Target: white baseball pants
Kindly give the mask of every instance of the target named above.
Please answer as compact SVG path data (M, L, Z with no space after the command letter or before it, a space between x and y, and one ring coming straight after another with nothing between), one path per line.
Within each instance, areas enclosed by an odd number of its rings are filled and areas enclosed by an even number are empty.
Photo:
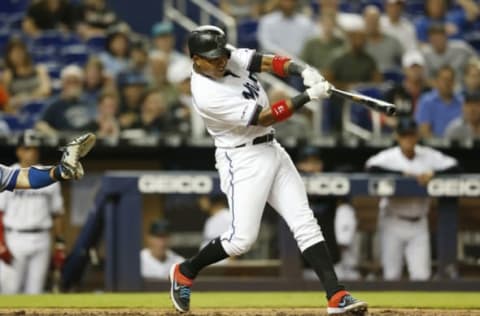
M228 255L235 256L242 254L248 251L256 240L259 231L262 215L267 202L278 212L287 223L295 238L299 247L302 252L311 246L324 240L323 236L312 211L309 206L304 183L287 153L277 141L234 149L216 149L216 167L219 172L222 190L228 198L231 217L231 224L227 232L221 235L222 246Z
M398 218L393 215L381 215L379 219L379 223L381 242L381 258L383 269L383 275L385 280L398 280L402 277L402 272L405 260L410 278L412 280L429 280L431 273L431 263L430 242L428 225L428 221L426 216L416 222L413 222Z
M50 260L50 234L48 230L47 232L33 233L6 232L6 242L14 258L10 266L6 264L2 261L0 265L0 289L2 294L15 294L19 293L32 294L38 294L43 292L45 281Z

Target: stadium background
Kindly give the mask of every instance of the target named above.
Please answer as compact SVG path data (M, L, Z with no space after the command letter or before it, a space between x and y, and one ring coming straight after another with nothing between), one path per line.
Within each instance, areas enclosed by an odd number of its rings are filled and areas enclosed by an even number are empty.
M108 8L117 14L122 26L110 26L88 40L75 31L43 30L32 37L22 31L22 24L30 3L26 0L4 0L0 6L0 46L3 52L9 40L19 37L26 43L36 65L40 64L46 67L53 87L47 97L40 99L35 98L14 108L6 101L0 116L3 132L0 136L1 163L11 163L15 161L14 151L17 135L24 130L33 128L61 89L60 74L66 65L75 64L84 67L90 57L101 54L110 32L124 31L124 23L129 26L128 36L137 49L152 57L152 29L157 22L173 19L173 32L177 50L182 52L187 27L192 25L177 16L179 12L197 23L212 23L224 27L230 38L237 38L236 47L260 48L256 35L258 18L235 20L226 18L214 9L220 7L220 1L136 1L133 10L131 1L107 1ZM160 118L159 125L152 127L139 126L140 133L129 134L123 130L99 140L99 144L84 163L89 176L82 182L62 186L66 200L67 220L66 238L68 249L73 249L89 211L95 209L94 196L100 186L100 180L106 171L119 170L165 171L178 170L188 174L192 171L212 171L214 166L212 141L202 135L192 135L190 118L175 118L175 97L169 101L167 113L174 120L167 123ZM379 264L374 252L373 240L375 231L378 197L353 198L359 220L359 227L364 245L362 268L363 280L351 283L354 288L372 290L377 289L422 290L477 290L479 248L478 235L480 198L460 198L458 213L458 244L456 261L459 271L459 277L445 277L426 282L409 282L406 278L400 282L382 282ZM354 123L365 129L366 133L358 133L344 125L340 131L329 128L332 122L326 122L329 116L324 113L307 112L290 126L279 127L279 138L295 159L306 145L319 148L327 171L347 170L355 173L362 172L365 161L372 155L382 149L395 144L389 127L376 128L374 122L381 119L365 112L357 113L353 106ZM141 234L140 241L145 240L150 223L157 218L166 218L172 223L172 247L181 254L187 256L195 252L205 217L198 208L195 195L177 195L153 194L142 196L143 210L138 227L121 233L127 236L133 231ZM267 273L274 277L282 274L282 264L269 262L264 259L278 259L281 252L276 240L283 240L284 232L275 213L267 211L264 221L267 233L251 254L243 259L261 259L249 267L239 266L230 270L212 269L213 279L221 281L209 288L219 290L234 278L241 283L243 278L252 281L251 290L255 285L255 278ZM479 141L451 141L445 138L431 137L422 141L457 158L465 173L478 173ZM118 244L100 241L97 247L100 260L94 264L89 264L81 282L74 287L74 291L114 290L119 288L109 286L105 272L109 246ZM79 131L66 131L43 137L42 155L44 163L54 163L55 147ZM360 14L365 7L372 4L382 9L384 1L338 1L339 11ZM480 24L477 17L458 37L466 41L479 52ZM414 23L425 16L425 1L405 1L405 16ZM393 85L402 78L400 61L396 70L376 88L368 85L369 92L383 93L388 85ZM317 1L298 1L299 11L315 20L319 13L320 7ZM125 78L119 75L113 85L120 95L125 81L139 79L128 73ZM165 290L165 282L145 281L141 289ZM430 213L433 240L435 241L437 212L435 205ZM264 78L268 87L285 87L278 79ZM155 88L166 91L175 90L167 80ZM317 290L319 285L302 284L290 288ZM456 1L449 3L450 13L463 9ZM164 64L163 75L165 81L168 65ZM71 5L80 5L83 1L71 1ZM477 306L461 305L453 307L473 308ZM3 307L20 307L12 303ZM284 284L282 290L289 290L288 284ZM267 1L265 5L273 5L275 1ZM145 69L151 66L147 59ZM206 276L205 288L209 290ZM20 306L28 306L23 300ZM46 291L51 290L49 281ZM99 100L95 98L94 108ZM350 111L346 105L343 111ZM434 250L434 267L436 255Z

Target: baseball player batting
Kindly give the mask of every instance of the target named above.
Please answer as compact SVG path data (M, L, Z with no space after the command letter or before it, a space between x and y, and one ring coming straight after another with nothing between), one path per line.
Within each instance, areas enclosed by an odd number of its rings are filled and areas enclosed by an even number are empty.
M309 206L304 183L287 153L275 139L272 125L287 119L309 101L329 97L332 86L312 67L305 67L283 56L264 55L248 49L227 49L224 31L214 26L202 26L189 33L188 45L193 63L191 86L194 107L203 119L208 131L214 139L216 150L216 167L219 173L222 191L227 195L231 217L231 224L227 231L207 244L197 255L179 264L173 265L170 270L171 298L176 309L182 313L190 310L191 287L196 276L203 268L231 256L238 256L248 251L257 238L263 211L267 202L280 214L289 226L304 257L320 278L326 291L328 302L327 314L344 314L365 315L368 303L353 298L338 281L321 231ZM254 73L269 71L279 76L301 75L308 90L292 98L270 105L265 92Z
M83 177L84 171L79 159L87 154L95 144L96 138L94 134L88 133L74 139L61 149L63 153L60 163L57 166L45 168L34 167L22 168L13 168L0 164L0 192L7 191L12 191L15 189L39 189L50 185L58 181L64 181L74 179L79 179ZM9 265L13 259L12 255L6 245L3 223L3 216L0 216L0 259Z

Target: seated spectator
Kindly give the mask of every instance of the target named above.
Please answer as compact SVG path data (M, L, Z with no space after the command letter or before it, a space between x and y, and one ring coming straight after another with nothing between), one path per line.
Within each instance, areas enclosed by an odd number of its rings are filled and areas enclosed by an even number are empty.
M75 65L71 65L64 68L61 73L61 83L62 85L60 95L47 107L40 120L36 125L36 129L42 133L54 136L59 132L73 132L84 131L90 122L94 117L96 110L95 105L87 101L83 94L83 72L81 68Z
M469 61L466 67L464 73L463 81L462 94L466 95L467 94L471 94L480 91L480 61L478 58L474 58Z
M7 45L4 59L6 68L3 74L3 82L11 97L9 102L10 110L15 111L25 103L33 99L45 98L51 94L51 82L46 68L41 65L35 65L24 43L18 39L12 39Z
M385 13L387 14L381 16L380 21L381 29L385 34L394 38L403 46L403 51L416 50L418 45L415 28L414 26L406 17L402 16L406 0L387 0L385 3Z
M475 57L476 54L473 48L465 42L461 40L448 40L447 37L445 26L441 24L433 24L429 30L429 44L422 48L422 52L425 58L426 64L427 75L429 78L433 78L436 72L444 65L450 65L455 72L456 81L456 85L460 86L464 70L470 58Z
M148 77L149 66L148 68L148 52L146 43L142 39L138 38L133 41L131 46L130 53L130 62L129 69L135 71L139 72Z
M461 9L448 11L447 0L425 0L425 7L426 15L419 18L415 21L417 36L418 40L422 42L427 42L429 30L432 24L440 23L445 24L446 35L450 38L460 39L469 27L469 23L475 21L479 14L479 9L477 4L472 0L460 0L456 3L461 6Z
M154 51L149 54L148 71L148 77L149 87L153 89L160 90L164 93L169 103L175 102L175 90L173 86L168 82L167 77L169 67L181 63L185 64L187 63L191 63L190 59L179 59L175 62L170 65L169 62L169 58L167 54L160 51Z
M310 65L317 68L322 74L338 53L339 55L344 48L345 50L345 40L335 34L335 16L332 14L324 13L319 20L321 26L322 32L320 36L309 39L306 43L302 50L301 59Z
M317 0L318 6L319 4L319 9L320 15L329 14L333 14L335 18L335 24L341 29L349 28L348 27L353 21L357 20L360 16L356 13L344 12L340 10L340 1L336 0ZM324 31L320 26L320 32Z
M425 61L421 53L417 51L410 51L405 53L402 59L402 63L404 75L404 80L400 83L395 85L386 93L385 97L386 101L390 102L396 105L397 111L397 116L401 117L405 116L409 117L413 117L419 99L422 94L430 90L425 75ZM397 121L395 117L386 117L388 126L395 127Z
M318 33L315 24L305 15L297 12L298 0L279 0L277 10L260 18L258 28L258 41L263 51L277 54L293 56L299 56L307 40L313 37Z
M190 86L190 78L192 70L192 63L190 62L179 61L168 68L167 77L169 83L173 85L176 94L175 99L169 106L169 111L171 115L172 123L180 134L186 135L190 133L195 138L201 138L206 136L206 129L202 118L196 111L192 111L192 102L193 103Z
M99 98L97 108L97 117L91 121L89 125L86 129L96 133L98 138L114 141L118 139L120 132L120 128L119 123L117 119L117 115L119 110L119 99L117 94L113 91L107 91L109 90L103 92Z
M446 137L452 140L460 141L471 140L480 138L480 91L478 90L472 93L467 93L464 97L464 101L462 111L462 116L454 120L447 126L445 134Z
M84 0L78 9L79 24L78 25L78 31L85 40L93 36L100 36L105 35L108 29L116 25L121 22L115 12L108 8L106 0Z
M222 235L232 224L232 220L227 201L225 195L221 194L218 194L210 196L201 196L198 201L201 210L207 214L208 218L204 225L202 236L202 242L199 248L202 248L212 240Z
M224 12L233 17L239 22L246 20L254 19L258 19L260 15L261 9L261 4L259 1L251 0L220 0L220 9Z
M160 52L165 53L168 65L171 65L180 60L191 60L184 55L176 51L175 50L175 41L174 30L172 22L168 21L162 21L164 22L159 22L153 25L151 33L153 44L152 52Z
M105 75L104 68L102 62L96 57L90 57L85 66L84 67L85 76L84 85L84 93L86 97L90 103L96 103L100 95L101 91L114 88L114 83L113 79Z
M74 6L66 0L40 0L36 1L32 1L27 11L22 24L23 30L28 34L38 34L39 31L52 30L59 30L70 31L74 29L76 22L76 15Z
M455 74L453 68L449 66L442 66L437 73L435 83L435 89L422 95L418 103L415 114L415 119L419 125L420 135L425 138L434 137L443 137L448 124L461 116L462 106L463 100L461 94L454 92L454 82Z
M358 84L366 84L380 81L382 77L378 70L375 60L365 51L366 38L364 21L360 18L353 20L346 26L347 36L349 44L347 50L335 58L329 66L325 74L326 79L339 89L348 90ZM324 113L326 124L331 131L336 132L342 132L342 108L345 100L332 96L327 102Z
M140 108L142 100L142 96L144 95L147 88L147 79L140 73L132 71L120 74L118 81L119 90L121 95L121 104L119 120L121 129L125 129L130 128L133 124L139 120Z
M380 28L380 11L375 5L369 5L364 10L364 15L363 16L365 21L367 38L366 43L366 47L365 49L368 54L373 57L380 72L386 71L386 70L398 68L400 65L401 57L403 52L403 48L399 42L394 38L387 35L383 34Z
M128 26L124 25L120 25L113 28L109 29L106 43L106 51L100 54L100 58L105 68L106 73L111 77L116 78L120 72L127 71L129 64L129 51L130 47L129 34L130 32Z
M165 220L157 220L151 224L147 241L147 247L141 250L140 257L141 276L144 278L167 280L169 276L169 270L173 264L181 262L185 260L184 258L174 252L169 248L170 236L170 230L168 222Z
M130 128L135 129L141 129L148 134L158 135L170 130L174 130L174 127L170 125L170 119L167 106L167 103L163 94L160 91L152 90L147 92L143 98L143 100L140 111L140 115L138 119Z

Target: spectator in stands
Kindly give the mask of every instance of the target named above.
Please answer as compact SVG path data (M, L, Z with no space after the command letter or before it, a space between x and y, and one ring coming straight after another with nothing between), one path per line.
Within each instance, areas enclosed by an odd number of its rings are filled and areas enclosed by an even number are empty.
M155 90L150 90L145 95L142 101L139 119L130 127L133 129L142 129L146 133L152 135L159 135L170 130L176 129L170 125L170 119L167 106L167 102L162 92Z
M462 117L457 118L450 123L446 129L445 136L450 139L460 141L471 140L480 138L480 91L478 90L471 93L467 93L464 97L464 101L462 109L463 113Z
M8 104L9 100L10 97L7 89L1 79L0 82L0 112L5 110Z
M62 70L61 75L62 89L58 98L53 101L46 109L42 117L36 126L37 130L48 135L55 135L59 132L73 132L82 131L86 129L89 123L94 117L96 110L95 104L88 103L86 99L83 95L83 81L84 75L82 69L75 65L69 65Z
M385 13L380 19L381 30L387 35L397 39L399 43L403 46L403 51L416 50L418 45L417 40L415 28L413 24L406 18L402 16L406 0L387 0L385 4Z
M386 100L396 105L397 109L397 116L403 117L404 116L413 117L418 102L422 94L429 91L430 88L427 84L427 80L425 76L425 61L423 55L418 51L407 51L402 58L402 67L403 65L404 78L402 82L393 86L385 95ZM397 121L395 117L385 117L388 126L395 127Z
M170 85L167 79L167 75L169 67L179 63L191 63L190 59L179 59L175 62L170 65L169 62L169 58L167 54L163 52L159 51L154 51L149 54L148 72L148 80L150 88L160 90L164 93L169 103L175 102L175 91L171 84Z
M448 40L445 25L441 24L432 24L429 30L429 44L421 48L425 58L427 74L429 78L433 78L436 72L444 65L449 65L455 70L456 84L460 86L464 70L470 58L475 57L476 54L473 48L465 42L461 40Z
M304 45L308 39L313 37L318 33L315 24L306 16L297 12L298 0L279 0L277 10L260 18L257 33L259 43L262 49L266 52L281 54L285 54L291 56L299 56Z
M419 125L420 135L425 138L432 137L443 137L447 126L451 122L461 116L462 106L463 100L461 94L454 92L454 83L455 73L452 67L448 65L440 68L437 73L435 83L435 89L422 95L418 103L415 114L415 119Z
M448 11L447 0L425 0L425 7L426 15L419 18L415 22L417 37L421 42L427 42L429 35L429 30L432 24L442 23L445 24L445 32L448 37L453 38L460 39L468 28L470 23L476 20L480 12L477 4L472 0L459 0L455 2L462 8L459 9Z
M139 120L140 108L142 101L142 97L145 93L148 83L145 77L139 72L130 71L121 74L118 79L118 84L121 95L121 106L119 120L121 128L126 129L130 127Z
M78 31L85 40L93 36L101 36L105 35L108 29L116 25L121 22L115 12L109 9L105 0L84 0L78 9L78 19L79 17Z
M403 48L399 42L394 38L382 33L380 26L380 11L375 5L369 5L364 9L363 14L365 22L367 38L366 47L366 52L375 59L378 69L382 72L391 69L397 69L400 65L401 57L403 52Z
M169 66L176 62L180 60L190 59L175 50L175 39L174 28L172 22L168 21L162 21L164 22L159 22L153 25L151 33L153 44L152 52L161 52L166 54L167 62Z
M147 48L145 43L142 39L138 38L132 42L130 53L130 64L129 68L132 70L137 71L141 73L146 76L148 76L148 65L149 57Z
M206 136L206 129L202 119L196 111L192 111L192 103L193 103L190 86L190 79L192 68L192 63L190 62L179 61L168 68L167 77L168 82L173 85L175 92L175 99L169 106L169 110L173 124L179 133L187 136L191 131L191 135L195 138L201 138Z
M381 81L382 76L379 72L375 60L365 50L366 38L364 21L360 17L357 19L353 19L346 25L346 29L349 43L348 49L334 59L325 73L326 79L339 89L349 90L352 86L360 84L377 83ZM342 108L344 100L333 95L328 101L325 111L325 121L330 131L342 132Z
M229 211L228 203L225 196L225 195L219 193L209 196L204 195L197 199L201 210L207 214L208 218L204 225L202 236L202 242L199 248L202 248L212 240L218 237L222 234L228 229L231 224L231 215Z
M335 18L335 24L341 29L348 28L351 23L356 21L360 17L357 13L344 12L340 11L340 5L339 0L317 0L319 7L319 11L321 15L326 14L333 14ZM322 30L320 27L320 33Z
M114 81L110 78L106 76L104 72L104 68L102 62L96 56L91 56L84 67L85 76L84 85L84 93L86 97L90 103L96 103L99 97L101 92L108 87L112 90Z
M147 247L141 250L140 256L141 276L147 278L167 280L169 276L169 269L174 264L184 261L185 259L173 251L169 248L170 238L170 232L169 223L165 220L157 220L152 223L149 230L149 235L147 238Z
M129 55L130 45L129 36L130 32L129 27L123 24L110 29L109 28L106 44L106 51L100 54L100 58L105 68L106 73L111 77L116 78L119 73L127 70L129 65Z
M52 30L57 30L70 31L74 29L76 22L76 15L74 6L66 0L40 0L36 1L32 1L27 11L22 24L22 27L27 34L38 34L39 31Z
M120 128L119 123L117 119L117 115L119 110L119 98L116 92L112 91L106 90L100 96L98 100L97 111L97 117L89 123L89 126L85 129L95 132L98 137L105 140L110 140L114 141L118 139L120 132Z
M6 68L3 74L3 82L11 97L9 102L10 110L15 111L24 104L34 99L38 99L45 98L51 94L51 84L47 69L43 66L34 64L25 44L20 39L12 39L7 45L4 59Z
M262 3L260 1L252 0L220 0L220 8L222 11L235 18L237 22L241 22L245 20L257 19L260 15Z
M480 60L476 58L470 60L465 69L464 74L462 91L462 95L474 93L480 90Z
M302 50L300 58L310 65L317 68L322 74L338 53L339 55L344 48L345 50L345 41L342 37L335 35L335 27L336 27L334 14L330 13L323 13L319 21L322 31L321 35L308 40Z

